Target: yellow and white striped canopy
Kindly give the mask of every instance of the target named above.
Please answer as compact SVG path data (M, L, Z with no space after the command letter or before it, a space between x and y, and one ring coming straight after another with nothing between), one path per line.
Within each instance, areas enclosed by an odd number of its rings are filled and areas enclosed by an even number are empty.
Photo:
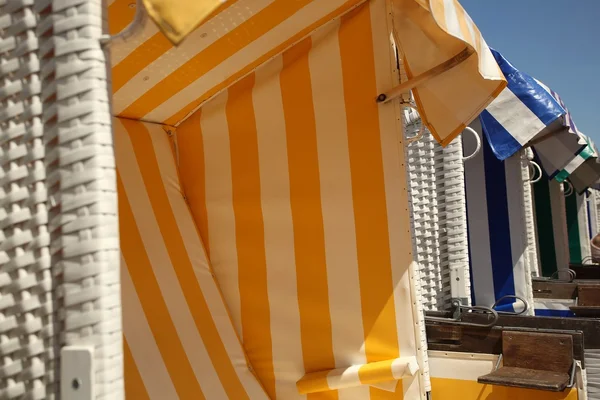
M173 125L177 125L204 102L263 63L305 37L317 27L337 16L346 12L365 0L227 0L217 11L214 16L190 34L179 47L174 47L154 24L147 24L143 33L125 43L112 45L113 110L118 116ZM132 20L135 10L130 8L131 0L115 0L109 7L109 20L112 33L118 32Z
M394 102L376 103L377 97L400 83L391 39L395 32L413 78L471 46L477 55L428 81L414 91L423 114L443 141L454 135L491 100L495 90L504 84L500 70L487 71L485 41L464 41L435 21L443 10L410 0L227 0L177 48L152 23L145 26L142 34L111 46L113 94L122 244L126 387L129 398L284 399L417 400L428 390L423 323L413 265L400 108ZM122 30L134 18L133 0L113 0L108 8L112 33ZM449 84L472 91L461 109ZM432 63L410 60L419 42ZM412 46L409 26L420 35ZM436 80L444 97L434 98ZM403 12L390 13L392 4Z
M199 27L191 32L179 47L174 47L169 39L153 24L147 24L141 34L122 43L112 45L114 112L118 116L176 126L206 101L265 62L306 37L319 26L347 12L366 0L225 0ZM456 0L392 0L387 6L393 8L395 37L411 79L461 53L466 47L476 53L457 66L420 84L413 92L423 120L441 144L446 144L462 131L467 124L478 115L505 86L505 80L478 29ZM135 13L135 0L109 0L109 18L111 34L117 33L131 22ZM161 9L152 11L166 13L172 22L178 1L167 2L154 0L162 5Z
M399 166L405 163L401 147L400 110L394 103L376 104L376 94L399 80L390 67L396 64L389 46L389 25L376 23L386 18L386 0L373 0L332 21L206 103L176 128L118 118L115 123L123 263L124 330L127 344L126 381L128 398L173 398L245 399L419 399L425 392L422 332L412 290L419 288L409 273L412 264L405 176ZM176 151L170 151L168 134Z

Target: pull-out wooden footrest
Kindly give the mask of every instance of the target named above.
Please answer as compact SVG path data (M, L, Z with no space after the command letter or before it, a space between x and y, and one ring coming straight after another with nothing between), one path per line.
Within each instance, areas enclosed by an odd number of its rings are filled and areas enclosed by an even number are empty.
M570 375L566 373L559 373L547 371L542 371L513 367L502 367L492 373L478 378L478 383L528 388L540 390L555 391L563 391L568 385L570 379Z
M479 383L553 391L562 391L570 385L574 364L572 336L563 334L504 331L502 335L502 349L503 365L491 373L478 378Z

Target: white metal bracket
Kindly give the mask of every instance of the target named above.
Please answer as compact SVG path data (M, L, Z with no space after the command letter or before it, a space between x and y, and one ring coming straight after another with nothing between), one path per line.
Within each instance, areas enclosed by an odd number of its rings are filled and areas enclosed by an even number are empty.
M92 400L95 398L94 385L94 348L91 346L66 346L61 349L61 400Z
M467 292L467 286L470 282L467 282L467 275L465 266L451 267L450 270L451 294L453 299L459 299L462 305L467 305L469 296Z

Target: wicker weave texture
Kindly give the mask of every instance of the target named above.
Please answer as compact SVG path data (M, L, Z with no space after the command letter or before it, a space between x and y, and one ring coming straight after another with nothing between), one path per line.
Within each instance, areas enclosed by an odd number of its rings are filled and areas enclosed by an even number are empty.
M521 158L522 160L522 176L524 184L523 187L523 201L527 246L528 263L531 275L536 277L541 275L539 268L537 243L534 211L531 182L531 170L529 166L529 160L527 152L522 152Z
M594 193L594 198L596 210L596 221L597 231L600 232L600 191L596 190L597 189L592 189Z
M423 302L426 310L442 310L449 306L452 298L451 285L451 268L461 268L468 275L468 247L466 228L466 211L464 185L464 169L462 157L462 147L459 140L455 140L445 148L441 147L426 129L422 138L408 145L407 156L408 164L409 197L411 205L411 221L415 253L415 260L419 263ZM415 136L421 127L421 119L411 110L405 114L406 132L407 136ZM469 276L465 275L464 283L470 298Z
M587 385L587 400L600 400L600 350L594 349L586 349L584 355L585 357Z
M0 98L2 103L0 111L0 251L0 399L28 398L33 399L52 398L55 390L56 374L54 361L56 356L56 333L53 329L54 324L53 277L51 272L50 237L48 230L47 195L45 180L44 154L40 72L40 64L37 56L39 44L36 32L37 16L33 9L33 0L0 0Z
M53 329L58 341L54 346L85 345L94 348L95 367L94 374L95 399L123 399L122 344L116 178L110 110L110 86L108 76L108 54L101 43L106 29L105 5L99 0L38 0L33 3L38 22L34 37L40 42L37 54L40 71L43 140L40 147L44 161L47 213L51 275L53 286L54 322L42 329ZM56 385L48 390L47 397L61 397ZM54 366L54 379L59 379L59 364ZM58 350L53 350L54 358L58 360Z
M589 217L590 240L598 234L598 209L597 211L598 194L597 190L593 189L594 188L589 188L587 194L587 205ZM590 251L591 253L591 246Z

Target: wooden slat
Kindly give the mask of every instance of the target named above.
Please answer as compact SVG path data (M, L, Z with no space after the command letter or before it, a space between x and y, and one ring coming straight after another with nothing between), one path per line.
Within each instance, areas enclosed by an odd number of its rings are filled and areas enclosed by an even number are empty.
M553 299L575 299L577 294L577 284L564 282L553 281L533 280L532 283L533 294L534 298Z
M502 334L502 328L498 327L488 328L480 328L445 324L433 325L427 324L426 327L428 346L429 350L477 353L486 354L500 354L502 350L502 344L501 340Z
M584 307L596 307L600 306L600 285L588 284L578 284L578 299L577 306Z
M584 338L585 349L600 349L600 320L589 318L572 318L512 315L500 314L496 327L513 327L548 330L582 331ZM483 323L487 323L490 317L487 315L472 313L464 314L462 318L463 322ZM450 318L452 314L447 312L428 312L425 314L429 316Z
M576 279L572 281L578 285L582 284L587 285L593 285L600 286L600 279Z
M572 306L568 308L578 317L596 318L600 318L600 307L596 306Z
M588 283L584 284L579 282L578 287L577 305L570 307L570 310L578 316L583 317L597 318L600 317L600 285L596 283L590 284Z
M594 265L574 264L570 264L569 268L573 270L576 274L576 279L596 279L600 280L600 265Z
M428 350L460 352L486 354L502 354L502 332L507 329L498 326L491 328L484 328L446 324L433 324L427 323L426 327L428 346ZM517 328L511 327L509 331L536 333L545 333L566 335L572 337L573 351L575 359L580 360L584 365L584 337L582 332L578 331L552 330L543 330L527 328Z

